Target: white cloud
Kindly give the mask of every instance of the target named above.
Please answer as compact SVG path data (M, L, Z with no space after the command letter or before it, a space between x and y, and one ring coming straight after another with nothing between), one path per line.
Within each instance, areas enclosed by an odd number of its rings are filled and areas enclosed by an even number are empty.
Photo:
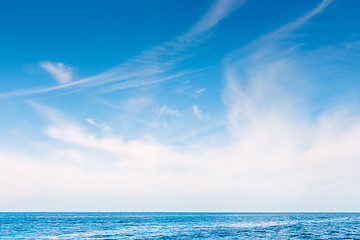
M67 66L63 63L59 63L46 61L40 63L40 66L53 76L58 82L58 83L63 84L69 83L73 78L73 76L72 69L68 66Z
M82 165L86 164L86 158L85 160L82 152L71 149L54 149L52 152L52 157L53 157L55 161L57 159L62 162L59 162L63 164L73 163Z
M269 112L258 109L256 117L246 124L246 131L239 131L231 143L225 146L199 145L195 148L187 147L179 151L149 138L126 141L120 136L98 136L67 120L54 110L46 107L37 107L39 111L50 119L50 125L44 129L44 133L60 144L52 144L52 148L60 147L53 155L43 154L42 159L23 156L19 154L0 152L0 175L1 195L0 202L3 210L120 210L124 211L139 210L174 210L273 211L330 211L359 211L358 204L360 197L358 180L360 176L358 172L360 151L357 145L360 140L360 116L353 116L351 122L347 121L349 116L338 109L322 114L317 123L312 124L300 119L294 120L290 115L273 115ZM36 198L47 203L42 205L31 204L25 201ZM60 165L52 159L70 158L67 164ZM96 196L107 196L95 204ZM147 200L147 207L141 201L145 196ZM238 124L244 124L240 113ZM244 104L235 99L237 106ZM23 203L12 206L11 202ZM125 204L124 199L132 199ZM46 147L39 150L46 151ZM220 200L217 196L224 196Z
M37 211L51 210L114 211L182 211L323 211L359 211L360 193L359 179L360 157L360 116L356 110L348 106L339 105L310 119L306 103L302 101L292 86L302 81L301 74L304 70L294 60L297 54L273 43L252 49L251 53L226 64L224 71L226 87L223 98L228 110L228 127L233 139L226 145L218 146L204 143L196 146L186 146L179 150L158 142L151 138L126 140L120 135L100 136L66 119L54 109L35 104L31 105L51 121L43 131L59 148L55 156L43 154L42 158L32 157L0 151L0 182L2 210ZM68 157L77 163L60 166L52 163L51 158ZM202 116L198 104L191 107L194 115Z
M137 56L121 64L120 66L103 73L76 81L71 82L72 76L70 69L62 63L55 63L45 62L41 64L48 71L63 85L46 88L17 90L17 91L1 94L0 96L14 96L36 94L70 88L90 88L112 83L107 87L105 91L114 91L157 83L181 77L194 72L186 70L178 70L179 64L190 56L189 52L190 48L196 46L201 41L207 38L207 32L218 24L223 19L245 2L244 0L217 0L204 14L203 16L191 29L180 35L174 40L170 42L166 42L161 45L144 52Z
M285 37L285 35L291 31L292 31L304 24L309 20L315 16L323 11L327 6L333 2L333 0L322 0L318 5L318 6L313 9L306 14L291 22L266 35L259 40L262 41L267 41L273 38L280 38Z
M198 94L202 94L206 89L204 88L202 88L198 90L194 93Z
M195 92L191 94L191 96L196 98L203 94L206 90L206 88L202 88L195 91Z
M102 123L104 124L101 124L90 118L87 118L86 121L90 124L96 127L98 127L103 130L103 131L108 132L112 130L112 128L106 124Z
M171 108L165 105L164 105L158 110L162 113L173 116L177 116L181 114L180 113L179 111L175 109L171 109Z
M245 0L216 0L207 12L202 16L201 20L194 25L188 32L181 36L180 35L180 39L187 41L192 38L209 30L215 26L223 19L229 15L229 14L235 10L241 5L247 1Z
M320 4L307 13L293 21L267 34L250 44L232 53L226 58L225 65L225 78L226 86L223 97L225 103L229 109L228 120L229 118L229 127L234 136L249 130L248 124L258 124L254 121L262 121L269 118L284 118L306 113L306 107L295 89L301 89L301 84L305 82L302 78L304 70L297 69L296 60L296 46L291 46L291 42L284 44L290 33L303 25L310 19L323 11L333 0L323 0Z
M114 129L112 128L106 124L103 124L101 125L103 130L108 132Z
M146 108L149 107L150 104L152 104L152 99L148 97L144 97L134 98L132 97L122 102L121 107L131 111L141 111Z
M198 105L197 104L193 104L195 105L192 105L193 114L199 119L202 119L203 115L202 117L202 114L201 110L200 110Z
M93 119L89 118L87 118L86 121L90 124L95 126L99 126L98 125Z

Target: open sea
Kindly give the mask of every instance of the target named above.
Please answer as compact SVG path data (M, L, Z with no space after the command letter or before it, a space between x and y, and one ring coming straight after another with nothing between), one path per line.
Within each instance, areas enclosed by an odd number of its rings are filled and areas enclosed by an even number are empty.
M0 213L0 239L360 239L360 213Z

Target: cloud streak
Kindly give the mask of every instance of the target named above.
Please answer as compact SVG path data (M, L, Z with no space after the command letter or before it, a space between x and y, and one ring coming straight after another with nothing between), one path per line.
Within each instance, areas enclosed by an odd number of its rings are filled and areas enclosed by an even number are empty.
M334 1L332 0L324 0L317 4L319 5L304 15L293 21L287 24L268 34L259 39L259 41L267 41L271 39L279 39L285 37L290 32L303 25L308 21L315 16L320 13Z
M47 62L42 62L41 61L40 66L53 76L58 82L60 84L65 84L69 82L73 79L72 69L68 66L67 66L63 63L58 63L46 61Z
M310 19L323 11L332 1L330 0L323 0L319 5L309 12L295 20L267 34L250 44L230 54L225 59L225 78L226 86L223 99L229 110L228 118L230 127L234 133L238 134L248 128L248 124L261 119L261 114L277 115L281 116L294 114L294 109L301 113L304 109L304 103L300 101L299 95L294 89L300 88L302 71L296 69L295 63L296 53L295 55L296 46L291 45L291 43L285 44L283 42L291 31L293 31L300 27ZM294 105L299 105L295 109Z
M188 58L189 56L188 50L207 38L207 33L219 23L220 21L245 2L244 0L217 0L195 25L188 31L177 37L175 41L165 43L159 46L146 51L115 68L103 73L68 83L68 78L60 77L62 85L45 88L19 90L7 93L0 94L0 96L4 97L37 94L72 88L90 88L110 84L106 91L113 91L152 84L180 77L188 72L179 70L177 64ZM47 69L51 68L53 73L55 69L59 69L59 66L48 65Z
M159 109L160 113L162 113L172 116L176 116L180 115L180 112L179 111L175 109L171 109L171 108L165 105L164 105Z
M197 104L193 104L195 105L192 105L193 114L199 119L202 119L203 115L202 117L202 114L201 110L200 110L198 105Z

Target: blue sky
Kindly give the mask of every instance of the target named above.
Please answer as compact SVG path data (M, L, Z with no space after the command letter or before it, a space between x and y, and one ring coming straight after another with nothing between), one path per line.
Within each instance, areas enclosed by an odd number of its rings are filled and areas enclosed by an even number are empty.
M2 1L0 9L0 173L0 206L2 211L359 211L360 191L360 176L357 170L360 166L360 115L359 106L360 2L343 0L303 1L228 0L170 1L161 0L85 1L16 1Z

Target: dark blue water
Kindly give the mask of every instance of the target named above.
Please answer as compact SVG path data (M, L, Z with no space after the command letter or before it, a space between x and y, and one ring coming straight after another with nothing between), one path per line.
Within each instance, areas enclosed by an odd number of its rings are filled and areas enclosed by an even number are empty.
M228 213L0 213L0 239L360 239L360 214L354 213Z

